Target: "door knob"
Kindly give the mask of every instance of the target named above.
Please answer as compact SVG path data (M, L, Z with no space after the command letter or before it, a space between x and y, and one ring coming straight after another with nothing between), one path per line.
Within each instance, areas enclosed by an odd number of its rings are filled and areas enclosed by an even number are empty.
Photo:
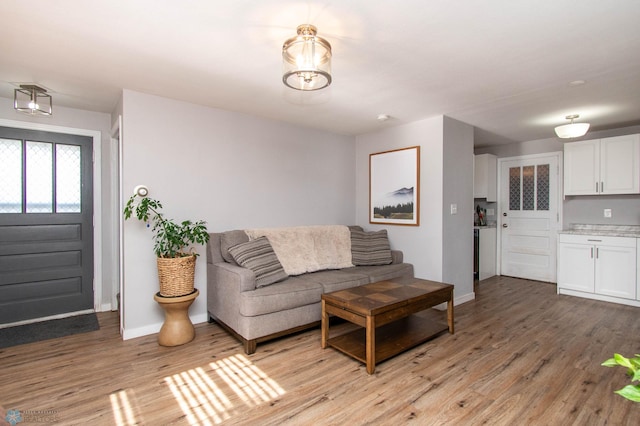
M508 224L504 223L506 224L502 224L503 229L504 228L507 228L508 226Z

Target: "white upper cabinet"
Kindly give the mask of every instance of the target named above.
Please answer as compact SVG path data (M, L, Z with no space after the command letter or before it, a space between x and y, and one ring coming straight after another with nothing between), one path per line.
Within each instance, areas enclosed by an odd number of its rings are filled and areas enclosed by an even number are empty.
M496 176L497 172L497 157L490 154L480 154L474 156L474 198L485 198L489 202L497 202L497 180Z
M640 194L640 134L630 135L578 142L565 143L564 148L564 195L571 195Z

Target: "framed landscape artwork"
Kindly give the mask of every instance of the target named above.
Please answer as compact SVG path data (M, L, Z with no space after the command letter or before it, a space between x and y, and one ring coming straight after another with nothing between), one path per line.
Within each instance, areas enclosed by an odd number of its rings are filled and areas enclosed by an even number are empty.
M419 200L420 146L406 148L370 154L369 174L370 198L370 224L385 224L419 226Z

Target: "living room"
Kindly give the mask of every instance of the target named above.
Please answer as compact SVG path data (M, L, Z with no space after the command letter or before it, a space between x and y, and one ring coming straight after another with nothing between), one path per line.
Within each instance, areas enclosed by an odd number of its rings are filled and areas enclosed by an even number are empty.
M371 230L387 228L392 247L402 250L407 261L415 265L415 276L456 284L456 306L476 299L472 271L473 153L490 152L505 156L563 150L561 141L552 136L555 123L546 125L545 135L502 145L478 145L478 127L448 115L446 107L422 116L378 122L372 114L373 126L360 133L329 131L313 126L314 104L290 104L309 125L243 111L236 104L270 101L258 92L244 93L227 109L222 105L212 106L200 100L184 100L141 85L135 88L121 86L117 103L109 112L55 104L52 117L31 117L17 114L9 92L0 99L0 125L12 127L30 126L50 131L88 130L95 139L96 162L94 179L97 215L96 274L97 310L116 310L120 292L123 318L120 331L127 342L152 342L163 321L163 312L152 298L158 287L150 235L142 223L123 222L124 241L120 255L121 205L138 184L148 185L152 197L162 200L170 217L205 219L211 232L250 227L271 227L324 224L357 224ZM421 216L419 227L369 225L369 154L411 146L421 146L420 183ZM201 257L197 264L195 285L202 292L190 310L193 323L207 328L205 248L197 247ZM609 117L614 127L595 126L588 138L640 133L638 118L624 121ZM10 82L38 79L53 90L53 97L64 98L64 89L48 83L45 71L18 74L19 68L14 61L15 73L3 67L3 81ZM615 211L631 211L638 208L638 197L617 197ZM192 91L197 79L181 75L178 89ZM338 66L331 89L336 98L339 90L349 90L339 84ZM606 203L591 199L582 202L599 211ZM568 211L585 214L573 200ZM468 214L450 215L451 204ZM160 62L152 71L169 74ZM635 214L625 224L638 225L640 220ZM122 65L111 73L124 72L128 65ZM279 63L274 75L280 87ZM207 97L216 98L213 88ZM279 45L273 54L279 59ZM629 1L624 6L635 10ZM123 287L120 291L120 266ZM223 333L214 332L219 340ZM370 90L383 90L378 85Z

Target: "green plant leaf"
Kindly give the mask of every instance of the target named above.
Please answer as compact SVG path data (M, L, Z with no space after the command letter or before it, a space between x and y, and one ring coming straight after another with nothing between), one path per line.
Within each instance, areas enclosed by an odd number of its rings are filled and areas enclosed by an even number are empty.
M632 364L630 360L627 358L621 355L616 353L615 355L614 353L614 358L618 364L618 365L623 366L628 368L632 368Z
M603 366L610 367L614 367L619 366L614 358L610 358L602 363L601 365Z
M163 257L167 258L180 257L188 255L188 247L192 244L205 244L209 239L209 235L204 221L193 222L189 220L185 220L179 224L170 219L166 219L160 211L163 206L159 201L146 197L141 199L137 205L135 203L138 198L137 194L133 194L127 202L124 211L124 215L125 219L129 219L134 213L138 220L148 222L150 218L153 223L152 229L154 244L154 251L158 257Z
M640 402L640 386L628 385L623 388L619 390L615 391L615 393L619 394L625 398L635 402Z

